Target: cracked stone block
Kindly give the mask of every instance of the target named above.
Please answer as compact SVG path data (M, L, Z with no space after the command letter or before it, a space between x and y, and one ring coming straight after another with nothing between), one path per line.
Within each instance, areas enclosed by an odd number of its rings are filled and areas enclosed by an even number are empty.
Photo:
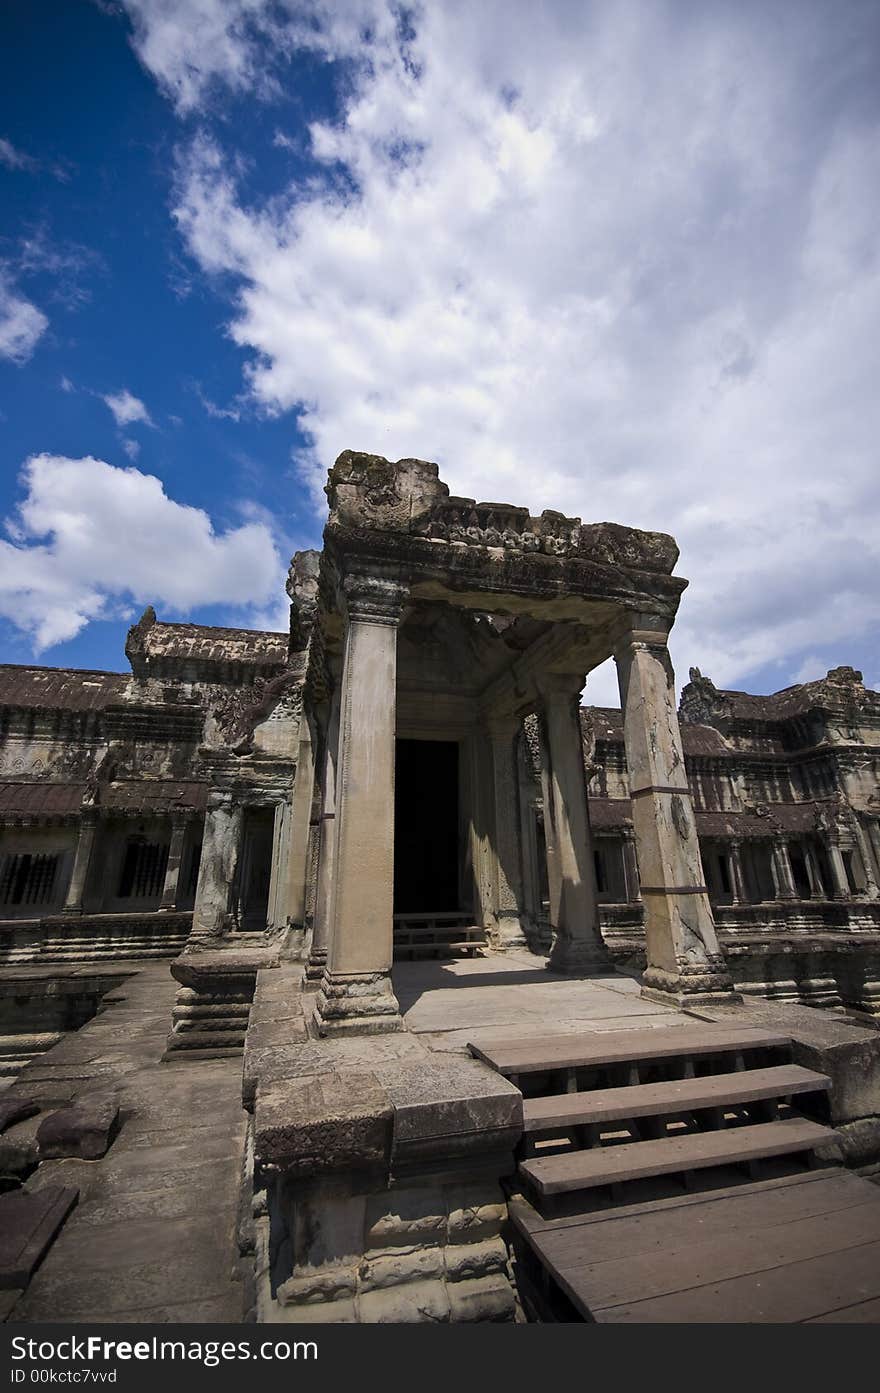
M427 1247L408 1252L383 1254L365 1257L358 1271L360 1293L392 1287L402 1284L434 1278L444 1278L444 1260L442 1247Z
M0 1133L4 1132L10 1126L39 1112L39 1104L31 1098L19 1096L0 1097Z
M513 1287L504 1275L500 1274L449 1284L450 1320L455 1323L490 1322L511 1322L515 1320L516 1305Z
M370 1196L367 1202L366 1244L370 1248L403 1247L416 1244L441 1243L445 1241L447 1222L445 1200L440 1187L422 1187L410 1189L399 1189Z
M259 1089L256 1106L255 1153L261 1164L283 1166L290 1175L307 1175L385 1163L390 1146L392 1110L385 1093L372 1073L350 1073L343 1077L332 1072L322 1077L292 1078Z
M455 1282L467 1281L497 1273L504 1274L507 1268L508 1258L507 1248L502 1239L499 1237L479 1242L448 1246L445 1251L446 1268L449 1279Z
M36 1136L40 1123L39 1115L35 1113L13 1124L0 1137L0 1172L7 1176L23 1176L37 1166L39 1158Z
M77 1201L77 1189L55 1186L33 1193L20 1190L0 1196L0 1291L20 1290L26 1287L34 1270Z
M105 1155L118 1129L119 1123L119 1107L115 1096L81 1099L72 1106L52 1113L42 1121L36 1134L40 1160L73 1157L86 1160L95 1160Z
M446 1284L440 1279L408 1282L404 1284L360 1293L358 1297L359 1318L362 1323L444 1323L450 1320L450 1305Z

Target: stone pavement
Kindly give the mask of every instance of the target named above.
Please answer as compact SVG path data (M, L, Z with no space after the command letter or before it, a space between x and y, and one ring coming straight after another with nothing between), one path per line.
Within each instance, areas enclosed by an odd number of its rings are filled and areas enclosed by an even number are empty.
M519 1036L556 1034L587 1029L608 1030L692 1024L694 1018L664 1005L641 998L638 980L620 973L603 976L564 975L546 971L544 959L525 950L477 958L394 964L393 983L407 1027L434 1050L466 1052L467 1040L478 1030L482 1041L515 1033Z
M165 961L125 965L136 970L115 993L107 1009L22 1072L13 1090L41 1100L45 1109L107 1088L117 1091L123 1119L121 1131L103 1159L44 1161L28 1182L28 1189L49 1185L78 1186L80 1200L27 1288L7 1317L10 1322L236 1322L243 1319L246 1298L236 1265L236 1234L246 1119L241 1107L241 1058L161 1063L177 986Z

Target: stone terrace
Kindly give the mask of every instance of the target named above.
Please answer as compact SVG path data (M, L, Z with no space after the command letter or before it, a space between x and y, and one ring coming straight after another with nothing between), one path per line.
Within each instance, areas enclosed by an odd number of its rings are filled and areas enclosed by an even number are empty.
M246 1125L242 1108L239 1058L161 1063L176 986L165 963L125 964L126 972L136 967L102 1013L24 1070L4 1098L17 1094L36 1100L44 1110L115 1089L121 1110L122 1128L102 1160L44 1160L28 1182L28 1190L57 1185L79 1188L79 1202L7 1319L12 1323L46 1321L241 1322L245 1311L245 1289L238 1278L236 1236Z

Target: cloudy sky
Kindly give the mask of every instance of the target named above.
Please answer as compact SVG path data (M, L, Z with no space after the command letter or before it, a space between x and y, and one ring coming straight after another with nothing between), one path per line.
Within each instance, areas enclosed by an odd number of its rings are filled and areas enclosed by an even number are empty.
M343 447L436 459L452 491L673 532L689 580L672 646L680 678L695 662L719 684L766 692L850 662L880 687L880 386L880 4L872 0L439 0L402 7L379 0L7 0L0 12L0 439L0 659L120 668L125 627L151 601L163 618L282 627L284 569L293 548L319 544L325 471ZM592 684L593 700L614 700L613 682L601 671Z

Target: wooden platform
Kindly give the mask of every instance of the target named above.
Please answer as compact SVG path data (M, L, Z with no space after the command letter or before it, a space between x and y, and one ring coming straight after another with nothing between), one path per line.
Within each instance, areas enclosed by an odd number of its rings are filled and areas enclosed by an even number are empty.
M826 1124L829 1077L791 1062L791 1039L772 1030L698 1024L627 1031L585 1031L536 1039L470 1040L470 1051L518 1084L523 1094L524 1129L517 1175L524 1192L511 1198L519 1290L529 1318L540 1321L639 1322L801 1322L838 1319L880 1322L880 1188L840 1167L837 1134Z
M583 1032L532 1039L495 1040L483 1045L478 1038L469 1042L470 1052L510 1078L530 1073L597 1068L610 1065L669 1059L687 1056L703 1058L724 1054L737 1055L745 1051L767 1049L785 1049L790 1046L789 1038L776 1032L749 1027L733 1026L718 1027L700 1024L669 1029L650 1029Z
M512 1198L509 1211L517 1234L518 1261L531 1275L539 1319L604 1323L776 1323L851 1322L880 1323L880 1186L837 1167L830 1169L556 1219L545 1219L522 1197Z

